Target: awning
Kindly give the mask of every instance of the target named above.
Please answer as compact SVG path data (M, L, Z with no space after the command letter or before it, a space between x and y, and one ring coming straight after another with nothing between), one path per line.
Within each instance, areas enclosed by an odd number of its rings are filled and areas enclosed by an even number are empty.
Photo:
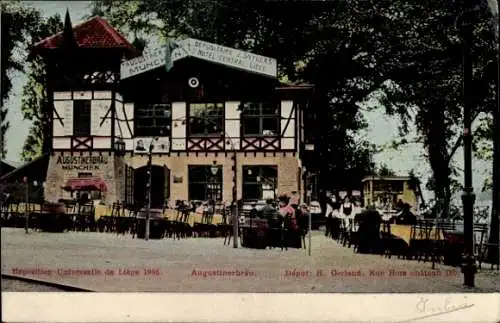
M63 187L63 189L70 191L85 190L94 190L103 192L107 191L107 186L103 179L99 178L94 178L91 177L87 178L73 178L69 179Z

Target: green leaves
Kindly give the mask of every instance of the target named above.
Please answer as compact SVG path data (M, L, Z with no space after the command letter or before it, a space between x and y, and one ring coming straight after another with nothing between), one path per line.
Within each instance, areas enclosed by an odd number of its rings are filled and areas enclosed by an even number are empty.
M21 158L25 161L33 160L41 155L49 143L50 134L46 134L52 110L49 105L46 89L46 67L40 57L29 57L26 71L27 81L22 90L21 110L24 119L33 121L25 141ZM60 15L55 15L45 19L39 17L27 31L29 40L31 44L59 32L63 29L63 23Z

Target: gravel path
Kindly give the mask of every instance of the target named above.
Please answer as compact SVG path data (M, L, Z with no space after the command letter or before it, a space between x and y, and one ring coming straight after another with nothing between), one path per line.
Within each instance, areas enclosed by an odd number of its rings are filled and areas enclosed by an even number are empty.
M462 286L462 277L458 269L440 265L433 271L430 263L385 258L379 255L360 255L324 237L321 232L314 232L312 246L312 256L308 257L304 249L272 250L234 249L230 246L223 246L223 239L193 239L175 240L169 239L145 241L111 234L81 232L57 234L51 233L33 233L26 235L22 229L3 228L2 233L2 273L19 275L52 281L97 291L116 292L148 291L169 292L384 292L500 292L500 278L498 273L485 269L476 276L476 289L469 290Z

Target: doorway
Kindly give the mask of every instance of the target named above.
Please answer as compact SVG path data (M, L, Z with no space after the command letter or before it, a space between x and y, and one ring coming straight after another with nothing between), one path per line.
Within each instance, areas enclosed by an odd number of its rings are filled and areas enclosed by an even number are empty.
M163 209L164 205L170 194L169 184L170 176L170 170L165 166L152 165L151 170L151 208L158 209ZM146 187L148 179L147 172L147 166L143 166L134 170L134 199L138 207L146 206L147 191Z

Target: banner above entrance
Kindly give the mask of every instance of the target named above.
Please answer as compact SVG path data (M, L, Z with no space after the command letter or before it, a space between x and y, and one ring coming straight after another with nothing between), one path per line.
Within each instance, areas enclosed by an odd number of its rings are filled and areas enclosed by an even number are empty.
M126 61L121 64L121 79L128 78L157 68L163 66L171 66L176 61L189 56L215 63L220 64L258 74L264 75L270 77L277 77L277 63L275 59L211 43L195 39L190 38L178 41L175 41L176 45L174 50L172 45L168 44L164 47L146 50L141 57ZM170 62L166 61L170 58Z

